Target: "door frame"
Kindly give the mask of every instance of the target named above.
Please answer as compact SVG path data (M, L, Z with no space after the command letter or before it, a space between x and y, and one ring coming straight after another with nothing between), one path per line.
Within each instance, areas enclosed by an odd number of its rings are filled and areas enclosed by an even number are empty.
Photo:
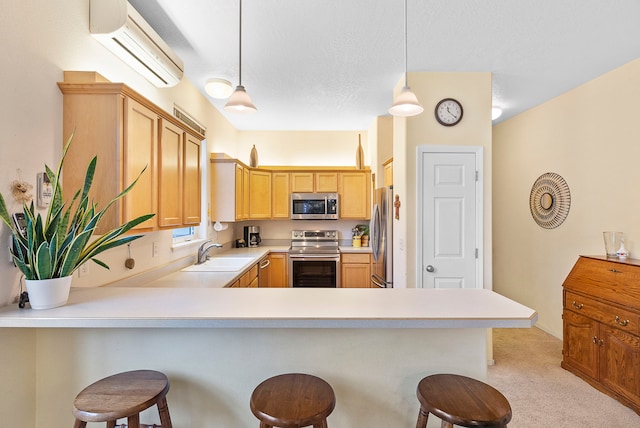
M424 193L423 188L423 179L424 169L421 161L424 154L429 153L471 153L475 155L477 176L476 185L476 246L478 253L476 260L476 288L485 288L483 279L484 273L484 220L483 216L484 208L484 178L484 151L482 146L435 145L417 145L416 165L417 189L416 202L417 206L416 229L417 233L416 246L416 287L422 288L422 281L418 282L422 275L423 245L422 239L423 235L423 197Z

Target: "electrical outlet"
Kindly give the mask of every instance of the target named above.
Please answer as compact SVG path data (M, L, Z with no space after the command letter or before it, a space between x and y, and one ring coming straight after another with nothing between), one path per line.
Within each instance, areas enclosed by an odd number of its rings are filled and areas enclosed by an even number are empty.
M158 244L155 240L152 244L152 257L157 257L158 255Z
M85 263L81 265L78 270L78 277L83 277L88 275L89 273L89 264L87 263Z

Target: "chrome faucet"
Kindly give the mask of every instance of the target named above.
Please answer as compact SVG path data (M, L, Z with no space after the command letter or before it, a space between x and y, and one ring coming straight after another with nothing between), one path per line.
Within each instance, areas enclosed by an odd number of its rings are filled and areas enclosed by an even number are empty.
M216 243L211 244L207 245L212 240L207 240L201 244L198 249L197 260L196 264L201 264L205 262L209 258L208 253L211 248L222 248L223 246L222 244Z

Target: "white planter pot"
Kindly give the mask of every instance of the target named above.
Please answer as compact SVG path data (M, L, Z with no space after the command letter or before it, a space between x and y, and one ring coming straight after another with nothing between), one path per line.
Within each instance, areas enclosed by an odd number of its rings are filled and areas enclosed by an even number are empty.
M29 297L29 302L32 309L49 309L65 305L68 299L72 279L71 275L66 277L40 280L25 280L27 290Z

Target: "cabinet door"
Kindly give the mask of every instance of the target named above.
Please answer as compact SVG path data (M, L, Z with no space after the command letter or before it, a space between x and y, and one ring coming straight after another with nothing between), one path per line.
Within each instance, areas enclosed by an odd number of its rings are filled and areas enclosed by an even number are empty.
M598 323L591 319L565 309L563 312L563 364L569 365L577 370L594 379L598 380L598 347L594 342L598 337Z
M241 198L242 200L242 204L241 219L250 219L250 173L247 168L243 168L242 173L242 180L241 184L242 188L242 194Z
M335 172L316 172L315 175L315 185L314 187L316 192L338 192L338 174Z
M250 194L249 207L249 217L252 219L267 219L271 217L271 172L256 170L250 170L249 177L249 190Z
M389 162L384 164L384 173L383 186L389 186L393 185L393 162L391 161Z
M314 191L314 172L290 172L291 193L310 193Z
M134 187L124 198L124 220L127 221L142 215L156 212L157 200L157 183L156 148L158 144L158 115L147 107L129 98L125 98L125 111L123 189L130 185L144 168L147 168ZM135 229L151 228L156 227L158 223L156 215L145 222L138 225Z
M201 141L186 132L185 136L183 156L183 211L182 224L189 225L199 224L201 220L201 157Z
M161 120L161 128L159 141L158 158L158 186L159 190L158 199L158 221L160 227L179 227L182 223L182 200L183 196L182 192L183 182L182 166L183 148L183 131L173 124L165 120Z
M272 172L272 218L290 218L290 201L289 178L289 173Z
M371 270L369 264L349 264L341 263L341 288L369 288L371 279Z
M270 267L270 274L269 287L288 287L288 255L285 253L269 253Z
M599 346L600 350L600 358L599 367L600 381L604 386L630 400L640 406L640 338L619 329L610 327L604 325L600 325L600 338L603 343Z
M371 203L370 172L348 172L339 174L340 213L340 218L345 219L351 218L356 219L370 219Z

